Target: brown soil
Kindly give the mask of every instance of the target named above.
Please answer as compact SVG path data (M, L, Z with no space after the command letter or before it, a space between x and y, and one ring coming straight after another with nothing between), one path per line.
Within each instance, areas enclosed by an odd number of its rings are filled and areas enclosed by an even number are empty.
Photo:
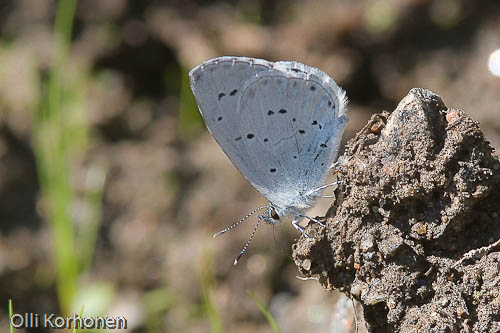
M310 239L302 238L293 246L293 258L300 271L307 276L318 275L320 284L329 291L337 289L361 302L368 329L373 332L500 332L500 164L478 126L464 111L446 107L439 96L426 89L412 89L392 114L385 112L373 116L365 128L349 142L345 154L340 160L339 175L345 181L337 190L337 199L326 215L326 228L309 225L309 233L316 235Z

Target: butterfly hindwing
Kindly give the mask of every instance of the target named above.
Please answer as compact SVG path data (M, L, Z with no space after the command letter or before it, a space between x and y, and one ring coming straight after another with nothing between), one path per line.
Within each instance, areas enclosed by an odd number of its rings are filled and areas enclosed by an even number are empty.
M316 187L320 186L337 151L347 119L345 93L325 74L317 69L295 62L278 62L274 63L258 59L234 57L222 57L207 61L190 72L191 85L201 113L208 128L225 153L246 179L271 202L278 206L287 207L301 200L303 195Z
M324 178L332 160L336 155L341 136L347 119L344 113L345 104L341 94L334 94L324 87L324 82L318 77L299 72L275 69L256 74L256 77L246 82L238 106L241 131L253 132L256 136L247 142L247 150L252 157L259 160L259 173L270 175L266 180L268 193L262 193L273 203L284 201L284 205L320 185Z

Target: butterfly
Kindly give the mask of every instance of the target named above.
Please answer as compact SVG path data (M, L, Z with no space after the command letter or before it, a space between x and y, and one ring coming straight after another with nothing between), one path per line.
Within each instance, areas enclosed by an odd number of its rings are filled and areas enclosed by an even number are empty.
M208 129L228 157L244 177L268 200L269 204L255 209L237 222L216 233L214 237L229 231L258 211L265 211L257 218L257 223L249 239L234 262L236 264L248 247L261 221L274 225L291 216L295 228L307 237L299 222L303 217L320 224L321 222L304 214L322 195L322 191L333 184L325 184L331 165L337 155L344 129L348 120L346 93L326 74L320 70L294 61L283 61L273 62L254 58L225 56L209 60L195 67L189 72L190 84L201 114Z

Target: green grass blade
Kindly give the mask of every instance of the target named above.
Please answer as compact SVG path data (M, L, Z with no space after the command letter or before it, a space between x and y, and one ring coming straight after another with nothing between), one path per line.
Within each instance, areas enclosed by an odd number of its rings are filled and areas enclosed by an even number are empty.
M247 290L248 295L254 302L259 308L266 318L272 329L274 333L278 333L281 331L280 330L276 322L271 314L267 309L258 299L251 291Z
M87 173L86 185L84 202L86 203L88 211L88 216L82 225L79 238L77 240L77 247L81 251L78 253L81 263L82 272L90 269L95 249L96 240L97 240L102 209L102 202L106 177L106 170L103 166L95 165L91 165Z
M13 304L12 299L9 299L8 303L9 319L9 333L14 333L15 328L11 324L11 319L14 313L13 308Z
M83 303L81 309L81 310L79 314L80 317L84 316L83 315L84 307ZM77 333L78 331L74 326L72 332L73 333Z
M48 97L47 102L48 106L45 111L50 113L58 110L62 92L61 85L61 74L65 64L69 47L71 41L72 27L77 0L60 0L58 4L54 27L54 44L53 51L54 61L49 80Z
M51 234L54 243L53 252L57 275L57 289L60 306L64 313L70 313L71 302L76 290L76 282L78 271L78 261L75 255L73 222L70 213L74 195L69 176L72 138L67 112L70 107L62 101L66 96L62 84L61 76L66 67L67 56L71 38L72 26L76 5L76 0L62 0L58 2L54 28L53 63L44 97L41 101L39 110L35 117L34 132L34 147L42 194L47 207L47 212Z

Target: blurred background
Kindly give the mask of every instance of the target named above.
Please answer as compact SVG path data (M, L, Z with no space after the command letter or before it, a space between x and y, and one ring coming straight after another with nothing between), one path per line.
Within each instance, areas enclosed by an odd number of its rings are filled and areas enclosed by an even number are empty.
M300 235L289 225L261 226L249 250L235 268L232 262L250 235L254 219L215 240L211 235L266 201L248 184L228 160L203 125L188 84L187 71L209 58L225 55L238 55L277 60L296 60L322 69L348 92L350 121L344 134L344 142L362 128L372 113L393 109L412 87L426 87L441 95L447 106L462 108L480 123L493 148L500 148L500 2L491 0L409 0L315 1L293 0L228 1L188 0L156 1L96 0L0 0L0 330L8 328L8 300L13 299L14 312L66 314L83 310L83 315L117 315L126 317L131 332L271 332L273 327L264 314L269 314L283 332L350 332L353 328L351 303L335 293L327 293L316 282L297 279L298 272L291 259L291 244ZM331 202L324 199L309 215L323 215Z

